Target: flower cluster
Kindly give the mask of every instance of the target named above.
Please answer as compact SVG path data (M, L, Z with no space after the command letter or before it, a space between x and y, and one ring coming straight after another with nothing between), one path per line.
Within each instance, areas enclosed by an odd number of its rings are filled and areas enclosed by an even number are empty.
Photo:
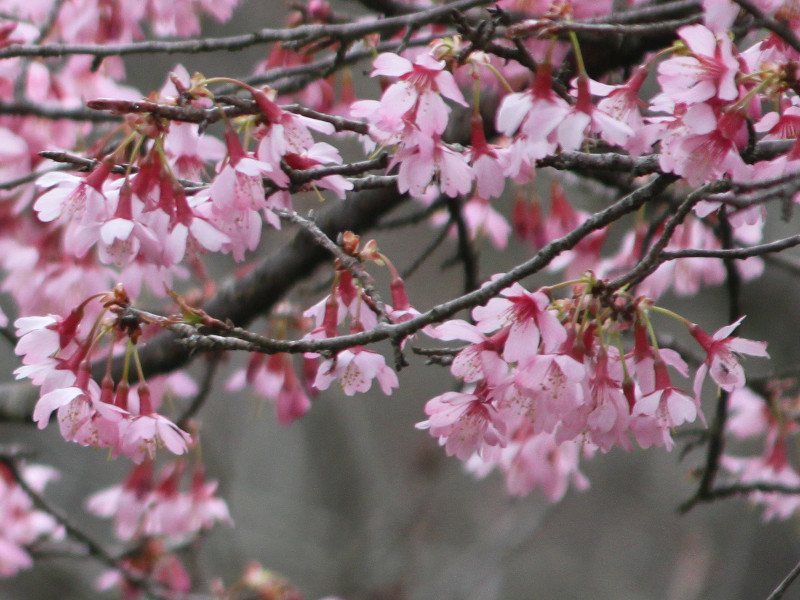
M233 524L225 501L215 496L218 482L206 480L202 467L195 464L190 475L190 484L188 492L181 489L181 484L187 475L187 465L183 459L166 464L156 475L152 461L145 461L133 467L128 476L121 484L93 494L86 502L88 511L102 518L113 518L115 536L122 541L129 541L146 537L164 537L173 545L183 542L212 527L217 523Z
M800 507L800 500L796 493L800 488L800 474L792 459L792 444L790 438L798 433L797 417L798 411L798 399L786 382L777 382L768 389L768 400L746 387L735 389L729 397L730 417L727 424L727 433L732 440L750 441L761 440L760 455L737 456L729 449L721 459L721 463L726 472L727 485L742 486L740 491L754 503L764 507L764 520L775 518L785 519L795 514Z
M146 382L140 370L138 385L131 386L127 379L128 364L122 379L116 382L112 379L109 362L99 385L92 376L92 359L97 357L97 349L105 336L113 338L107 351L110 358L117 335L127 341L126 361L130 361L141 332L141 325L138 319L126 313L131 304L123 288L119 286L112 292L98 295L105 311L94 319L86 318L87 306L95 297L87 299L66 318L50 315L42 317L22 317L15 322L19 339L15 352L22 357L23 365L14 372L17 378L26 378L40 388L40 396L32 414L40 429L46 427L53 412L57 414L61 434L66 440L89 446L109 448L114 456L124 454L136 462L154 458L157 447L165 447L175 454L184 454L192 440L188 434L157 411L163 394L170 385L166 382ZM103 315L108 310L114 317L104 321ZM183 384L183 393L191 393Z
M517 283L471 313L476 325L459 320L449 321L433 329L439 340L462 340L470 343L454 357L450 371L466 385L463 392L447 392L428 401L425 411L430 418L417 425L437 437L448 453L468 462L470 469L482 474L496 467L504 472L510 493L526 494L538 486L552 501L562 498L571 480L579 488L588 484L578 469L580 455L619 447L630 450L634 442L641 447L660 446L670 450L674 445L671 433L674 428L702 417L700 409L701 388L707 374L724 390L740 389L745 382L738 354L766 356L765 344L731 336L739 321L710 336L693 323L688 327L707 357L695 374L693 395L674 385L668 368L687 378L688 366L674 350L658 347L651 328L652 301L607 293L600 282L586 281L572 298L554 301L548 288L530 292ZM623 353L619 341L621 332L633 331L633 349Z
M797 429L797 399L785 388L758 387L763 399L745 386L742 355L767 357L766 344L734 336L739 320L712 333L654 303L659 297L696 294L702 286L757 278L766 266L760 256L798 243L762 245L769 201L780 199L787 221L793 201L800 204L800 56L797 0L702 0L674 17L670 3L598 0L496 0L462 15L428 0L395 0L396 21L349 19L321 0L292 4L287 28L184 46L193 52L276 42L243 80L205 76L176 66L162 89L147 96L126 84L122 55L143 51L138 39L198 35L203 16L226 21L239 0L36 0L0 0L0 255L1 329L10 340L7 314L16 318L17 379L29 379L40 391L31 417L43 429L54 417L64 439L128 457L136 464L125 482L92 497L88 510L114 520L115 536L129 547L101 585L121 585L129 598L153 585L169 596L196 591L175 550L230 515L203 471L180 460L155 473L153 461L160 447L179 457L197 446L183 419L171 420L159 412L165 399L213 390L212 372L202 392L183 374L151 378L138 354L157 329L172 328L192 351L251 350L247 364L228 379L226 390L251 389L274 404L278 422L289 425L309 411L313 394L338 386L346 396L378 389L388 396L400 386L396 372L365 339L391 341L398 370L417 332L463 347L432 351L434 362L447 363L460 386L429 399L419 425L478 476L500 470L512 495L539 489L552 501L588 484L580 459L619 448L674 447L676 427L705 420L700 399L711 382L722 391L717 412L729 438L765 441L760 456L742 458L726 452L705 470L766 507L766 517L786 517L800 508L800 474L790 450ZM523 271L562 273L567 282L530 292L509 267L508 288L447 299L420 318L398 272L373 241L364 244L346 229L369 227L407 196L424 205L385 227L426 220L444 229L430 244L406 244L420 252L412 271L452 233L457 235L469 290L479 287L476 242L485 235L496 249L506 249L512 230L538 253ZM238 264L255 256L264 238L289 220L307 229L278 255L312 257L318 244L337 257L328 295L312 308L292 310L291 319L247 287L257 278L234 273L236 289L229 323L214 320L170 292L175 281L189 279L190 295L207 300L217 292L204 256L223 253ZM3 525L0 529L0 576L29 567L36 542L63 535L53 519L37 510L5 467L0 466ZM644 56L592 56L610 30L593 18L633 8L635 19L613 25L614 42L642 34ZM299 596L286 581L253 565L226 595ZM587 177L597 198L573 206L554 173L547 198L537 178L545 166ZM696 362L661 343L655 320L676 317L700 351ZM127 294L164 296L165 287L185 311L182 317L160 317L134 308ZM352 192L381 188L394 190L362 214L339 219L360 202L337 203ZM299 217L293 206L335 197L326 227ZM350 67L361 59L377 90L375 98L357 97ZM371 262L389 268L391 301L386 303L364 265ZM31 489L40 491L53 474L30 466L22 472ZM241 329L268 312L267 339ZM146 48L173 53L181 42L160 40ZM513 213L505 215L503 194L514 184ZM347 146L356 136L366 150L359 160ZM269 354L269 342L306 355ZM285 273L286 289L307 274ZM471 321L447 318L471 308ZM719 426L706 437L723 445ZM341 337L366 332L359 345ZM770 32L737 34L766 24ZM54 168L48 157L75 169Z
M384 394L390 395L393 389L399 386L396 374L386 363L384 356L359 345L339 352L331 358L320 359L313 385L318 390L327 390L334 381L338 382L346 396L368 391L372 385L373 379L377 381ZM377 315L354 281L351 273L346 270L338 270L332 293L305 312L305 316L313 320L315 327L306 337L310 339L323 339L337 336L340 326L349 324L350 332L364 331L377 325ZM319 358L317 353L310 353L305 356L311 359Z
M21 570L30 568L34 562L28 550L38 542L49 540L58 540L64 537L63 529L52 516L34 507L33 501L16 480L8 467L0 464L0 552L0 577L8 577L14 575ZM27 486L37 493L41 493L49 482L57 478L58 474L54 469L39 465L24 465L19 471Z
M113 518L115 536L120 541L134 544L135 551L127 553L121 563L125 568L125 573L115 570L106 572L97 579L98 589L121 587L126 598L140 597L140 590L130 582L130 575L149 577L160 586L172 592L188 592L191 588L191 578L173 549L196 539L198 535L219 523L233 525L226 502L216 496L217 482L206 480L202 466L197 464L191 469L189 490L183 490L181 485L187 476L187 465L184 459L169 463L156 474L152 462L148 460L134 466L125 480L120 484L93 494L86 502L86 509L100 518Z

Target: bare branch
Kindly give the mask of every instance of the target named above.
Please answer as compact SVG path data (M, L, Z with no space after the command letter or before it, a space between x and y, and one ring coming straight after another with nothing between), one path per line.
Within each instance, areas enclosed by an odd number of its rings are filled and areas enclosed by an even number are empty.
M765 600L780 600L786 591L800 574L800 562L798 562L781 582Z

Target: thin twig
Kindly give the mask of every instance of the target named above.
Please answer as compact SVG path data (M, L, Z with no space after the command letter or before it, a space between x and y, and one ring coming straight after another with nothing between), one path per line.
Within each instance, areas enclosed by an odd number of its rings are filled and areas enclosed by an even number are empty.
M440 246L447 237L453 221L449 220L443 227L441 227L438 234L408 267L401 271L401 277L404 279L408 279L432 254L438 246Z
M408 27L430 24L448 17L452 10L464 11L488 3L492 0L458 0L426 10L378 20L353 22L344 24L321 24L303 25L295 28L263 29L252 33L234 36L173 41L149 41L118 44L72 44L12 45L0 50L0 59L15 57L61 57L75 55L87 55L99 58L143 54L169 54L180 53L189 54L240 50L255 45L274 42L302 41L307 44L323 38L333 38L339 40L355 40L367 35L377 33L389 33Z
M85 546L92 557L115 570L120 572L127 581L150 596L159 600L165 600L172 597L168 592L154 587L152 582L132 572L118 559L113 556L99 543L77 526L59 509L48 502L26 482L19 467L19 461L23 458L17 454L0 454L0 462L6 465L17 483L37 508L52 516L59 525L63 527L68 535Z
M649 23L597 23L574 21L555 22L544 19L534 19L529 22L522 22L512 30L514 38L538 36L544 37L567 32L589 33L609 35L641 35L651 33L661 33L673 31L681 27L697 23L702 20L702 15L698 14L678 19Z
M455 224L457 233L458 245L458 259L462 262L464 269L464 292L467 293L478 288L479 284L478 279L478 267L476 255L473 245L470 239L469 231L463 215L461 202L455 198L448 198L447 205L451 222Z
M659 257L670 240L675 230L684 220L694 205L710 193L719 190L727 189L729 183L722 181L707 184L690 193L665 225L663 231L656 242L648 251L644 257L627 273L607 283L607 289L614 290L640 281L652 273L660 264Z
M170 327L174 332L187 338L183 342L186 346L207 349L242 350L270 353L284 352L293 353L315 352L320 353L335 353L346 348L369 344L388 339L397 340L409 337L427 325L440 322L462 310L482 305L512 284L543 269L560 253L572 248L593 231L600 229L623 216L635 211L658 195L675 180L675 176L659 175L609 207L591 216L569 233L547 244L531 258L476 290L441 304L411 319L395 324L380 323L373 329L358 333L317 340L298 340L292 341L267 338L240 328L232 328L224 332L228 337L199 335L194 328L188 326Z
M800 234L767 243L751 246L736 248L712 250L698 249L688 249L672 251L663 251L659 257L659 262L664 262L681 258L697 257L708 258L733 259L743 259L770 253L775 253L780 252L788 248L800 245Z
M386 311L386 306L375 286L374 280L361 262L357 258L347 254L342 247L331 240L317 225L313 220L302 217L295 212L283 210L273 210L277 215L283 219L301 226L311 235L315 242L331 253L343 267L352 273L362 286L362 291L370 301L370 308L375 310L380 320L385 323L392 323Z
M203 372L203 377L198 391L185 411L178 419L176 423L181 429L185 429L188 422L200 409L205 402L213 388L213 382L219 367L221 360L220 355L210 355L208 359L206 367Z
M778 21L768 16L757 6L750 0L733 0L746 11L754 16L757 21L767 29L773 32L796 51L800 53L800 38L797 37L792 29L786 24Z
M780 600L786 591L800 574L800 562L798 562L781 582L765 600Z

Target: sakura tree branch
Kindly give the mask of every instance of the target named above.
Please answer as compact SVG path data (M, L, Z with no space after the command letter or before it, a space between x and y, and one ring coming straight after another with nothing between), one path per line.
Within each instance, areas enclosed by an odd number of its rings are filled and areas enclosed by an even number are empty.
M614 152L598 153L590 153L574 151L561 153L538 160L537 167L550 167L560 170L591 170L629 172L636 176L655 173L660 171L659 162L659 156L655 154L649 155L634 159L627 155Z
M333 38L341 41L354 40L373 33L391 33L401 29L439 22L447 18L453 10L464 11L490 2L492 0L458 0L426 10L378 20L342 24L304 25L293 28L263 29L252 33L234 36L173 41L151 41L103 45L77 44L12 45L0 50L0 59L15 57L37 57L44 58L77 55L88 55L98 58L144 54L190 54L241 50L254 45L275 42L301 41L308 43L324 38Z
M201 408L210 394L213 388L213 382L218 370L221 360L221 356L212 354L208 358L206 367L203 371L203 375L198 392L195 395L187 408L175 422L180 428L185 429L188 423Z
M765 600L780 600L786 591L800 574L800 562L798 562L781 582Z
M771 493L789 495L796 495L800 494L800 487L794 486L787 486L782 484L770 482L753 482L749 483L740 483L715 487L709 490L702 496L697 494L679 506L679 512L683 514L687 512L700 502L711 502L715 500L724 499L737 496L745 496L754 493Z
M444 209L446 206L445 198L440 196L430 204L410 214L401 216L393 219L387 219L376 225L375 229L380 230L391 230L416 225L426 220L437 211Z
M339 165L325 165L309 169L299 170L293 169L287 165L282 166L289 176L293 185L300 186L329 175L358 175L370 170L382 169L386 167L389 161L389 155L384 153L374 159Z
M683 26L697 23L702 21L702 15L698 14L676 19L647 23L604 23L573 21L555 22L544 20L532 20L528 25L524 21L506 33L515 37L526 37L557 34L571 32L597 34L607 36L630 35L641 35L651 33L673 32Z
M105 114L83 108L69 108L21 101L19 102L0 102L0 114L4 115L27 116L32 116L54 120L63 120L90 122L100 123L107 122L119 122L120 118L115 115Z
M373 57L375 52L397 52L402 42L394 41L380 42L375 49L355 48L348 50L344 58L340 59L336 56L330 56L313 62L287 67L272 69L268 72L250 76L240 80L251 85L258 85L269 84L282 95L299 91L311 82L323 78L323 74L329 71L333 63L338 63L339 67L354 64L362 60ZM432 41L441 37L441 35L420 37L411 40L406 44L410 47L421 46L426 46ZM232 93L238 91L232 87L223 87L224 93Z
M361 178L352 178L348 180L353 184L353 191L359 191L379 189L389 189L396 188L398 175L387 175L381 176L373 175L369 175Z
M78 527L60 510L45 500L43 496L30 487L23 476L19 467L19 462L24 457L15 451L6 450L0 456L0 460L10 471L14 479L37 508L52 516L59 525L63 527L68 535L85 546L92 557L123 574L126 580L150 596L159 600L166 600L169 596L166 591L162 592L153 586L152 582L132 572L100 544Z
M313 219L307 219L302 217L295 212L291 212L284 210L275 210L274 212L283 219L298 225L307 231L318 245L324 248L334 256L341 265L349 271L361 284L363 292L369 300L370 307L375 310L380 320L387 323L391 322L386 311L386 306L375 286L373 278L357 258L346 253L341 246L331 240L317 225Z
M752 483L734 484L716 487L710 491L708 499L718 499L751 494L755 492L768 493L774 493L788 495L800 495L800 487L796 486L787 486L782 484L769 482L754 482Z
M705 185L690 193L674 214L665 225L664 230L656 242L634 268L627 273L607 283L609 289L614 290L640 281L653 272L660 265L659 257L671 238L675 230L684 220L694 205L710 193L716 190L727 189L729 183L722 181Z
M39 31L39 35L31 43L40 44L51 32L56 24L59 13L66 0L56 0L51 7L45 21L42 25Z
M800 245L800 234L767 243L744 247L714 250L698 249L690 249L662 252L658 258L659 262L664 262L681 258L699 257L704 258L737 259L742 259L772 253L777 253L792 247Z
M298 283L308 277L329 257L329 253L315 243L307 231L299 231L293 239L264 258L259 265L243 277L232 280L201 308L222 321L228 320L237 325L245 327L256 318L266 313ZM335 204L322 211L316 221L318 227L330 238L335 239L339 233L349 230L358 233L371 228L381 217L406 200L406 196L399 194L395 187L388 189L376 189L349 195L347 200ZM193 357L190 349L175 342L174 334L165 332L150 341L140 351L140 358L145 373L149 376L171 372L189 362ZM93 367L94 374L100 379L105 371L105 360L100 360ZM113 377L119 377L123 369L123 360L117 358L113 363Z
M756 21L765 28L773 32L795 50L800 53L800 40L789 26L772 18L767 15L757 6L750 0L734 0L734 2L740 6L746 11L755 17Z
M621 23L652 22L684 17L688 14L700 13L702 9L701 3L697 0L678 0L673 2L655 3L618 12L609 15L586 20L592 23Z
M114 115L139 114L148 114L172 121L196 123L205 127L219 121L245 115L256 115L261 113L261 109L255 101L249 99L227 96L221 96L216 99L227 106L207 108L160 103L144 99L136 101L103 98L87 101L87 106L96 111L109 111ZM281 106L282 109L332 124L339 131L350 131L361 134L368 134L368 125L362 121L329 115L295 104Z
M317 120L329 123L338 131L348 131L364 135L369 134L369 129L368 124L361 120L351 119L336 115L329 115L312 109L299 104L290 104L281 106L282 109L297 114ZM250 101L254 104L256 102Z
M456 227L458 244L457 257L462 263L464 268L464 289L465 293L475 290L479 287L477 258L463 214L463 204L457 199L448 197L447 202L448 211L450 215L450 220Z
M35 181L44 174L50 172L68 170L66 166L51 168L40 171L35 171L26 176L0 183L0 190L11 190L21 186Z
M329 175L357 175L369 170L380 169L384 168L388 162L388 155L383 154L374 159L339 165L324 165L308 169L293 169L284 164L284 168L291 180L290 191L300 191L306 184ZM61 151L43 151L38 154L46 159L71 165L83 171L91 171L100 164L99 160L80 156ZM376 188L391 187L396 185L396 176L369 176L351 180L355 190ZM187 193L194 193L207 187L207 183L181 179L177 179ZM140 168L124 163L114 165L111 169L112 173L120 174L137 173ZM270 180L265 179L265 186L268 193L279 190ZM28 182L37 179L44 172L37 172L27 177ZM4 186L15 187L21 184L15 181L0 185L1 190Z
M443 226L435 237L430 241L428 245L419 255L410 265L401 271L402 278L407 279L419 268L444 241L446 239L453 221L449 220L444 226Z
M708 444L705 463L697 490L692 498L683 505L682 509L688 510L696 503L700 501L708 501L714 498L715 491L714 486L720 467L720 462L725 446L725 429L727 421L730 392L726 390L721 390L717 399L714 418L709 428L707 440ZM724 258L724 264L726 271L726 283L729 299L729 311L728 320L734 323L741 315L740 300L741 278L732 258ZM732 249L733 243L733 232L724 209L719 214L720 224L717 234L724 250Z
M92 171L99 165L101 161L97 159L84 157L61 151L51 151L42 151L38 153L40 157L56 162L71 165L82 171ZM135 173L139 171L139 167L125 163L120 163L111 167L111 173L124 175L130 173ZM206 183L182 179L176 179L187 192L195 192L208 186ZM34 173L35 179L41 176L45 171Z
M560 253L572 248L591 232L599 229L636 210L665 190L677 177L669 175L659 175L609 207L593 215L566 235L547 244L529 260L519 265L476 290L439 305L420 315L400 323L392 324L380 323L369 331L318 340L298 340L292 341L267 338L237 327L226 329L224 336L214 335L211 341L201 339L207 337L187 326L182 326L175 332L186 337L185 345L205 349L244 350L271 354L280 352L297 353L315 352L320 353L332 353L359 345L365 345L388 339L401 340L415 333L427 325L440 322L463 310L483 304L512 284L543 269ZM224 321L227 317L204 307L207 313Z
M395 2L391 0L358 0L359 4L372 11L378 13L388 16L393 16L406 13L414 9L408 5Z

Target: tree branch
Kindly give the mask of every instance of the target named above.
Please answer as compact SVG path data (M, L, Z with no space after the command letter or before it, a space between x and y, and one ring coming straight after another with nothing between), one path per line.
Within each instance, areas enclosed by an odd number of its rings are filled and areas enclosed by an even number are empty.
M90 55L98 58L144 54L170 54L179 53L190 54L223 51L236 51L255 45L274 42L300 41L308 43L324 38L334 38L338 40L354 40L369 34L380 33L389 33L408 27L416 27L447 19L453 10L463 11L488 3L492 0L459 0L426 10L378 20L343 24L305 25L293 28L263 29L256 32L236 36L173 41L151 41L104 45L84 44L13 45L0 50L0 59L15 57L61 57L75 55Z
M439 305L418 316L402 322L390 325L382 323L369 331L318 340L299 340L293 341L270 339L236 327L224 331L225 336L216 334L211 341L201 339L207 337L186 325L172 326L173 330L187 339L183 344L204 349L222 349L255 351L267 353L303 353L307 352L332 353L358 345L364 345L388 339L399 340L412 335L427 325L440 322L463 310L483 304L512 284L543 269L560 253L572 248L591 232L599 229L636 210L665 190L677 177L668 175L658 175L647 183L604 210L594 214L566 235L547 244L531 259L519 265L476 290ZM228 315L215 313L210 304L203 307L208 314L224 321ZM169 364L166 356L162 361L155 356L154 368L162 362ZM170 340L172 346L181 345ZM159 369L156 373L166 372Z

